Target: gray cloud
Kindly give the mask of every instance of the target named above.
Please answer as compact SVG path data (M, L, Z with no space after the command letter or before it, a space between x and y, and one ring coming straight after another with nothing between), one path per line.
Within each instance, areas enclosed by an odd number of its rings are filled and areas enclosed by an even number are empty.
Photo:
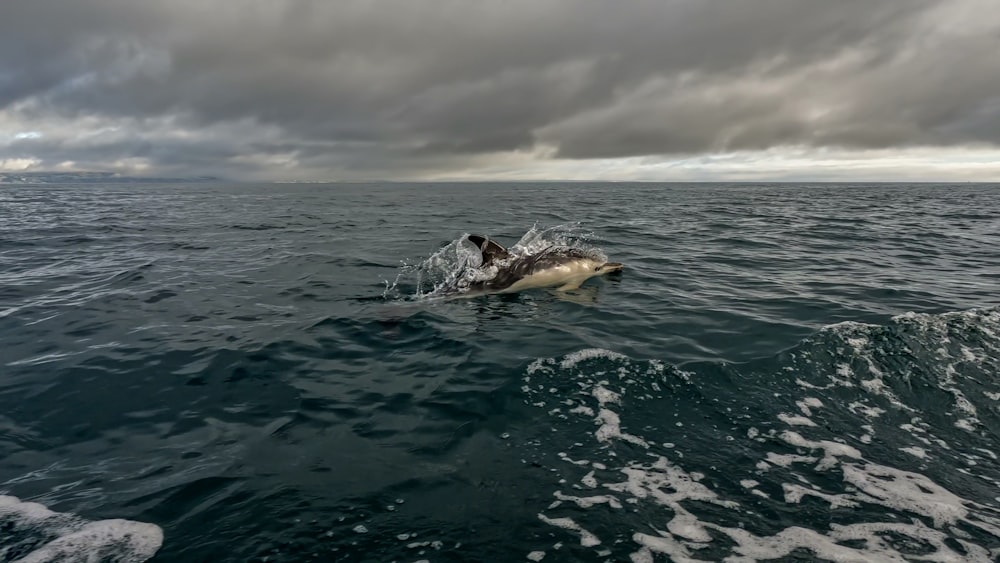
M21 159L42 168L60 165L94 169L139 166L145 171L249 177L403 177L486 166L513 150L534 158L581 159L751 151L787 146L869 149L1000 144L1000 25L988 0L925 0L806 2L800 0L575 2L323 2L318 0L228 1L224 2L99 0L12 0L0 6L0 162Z

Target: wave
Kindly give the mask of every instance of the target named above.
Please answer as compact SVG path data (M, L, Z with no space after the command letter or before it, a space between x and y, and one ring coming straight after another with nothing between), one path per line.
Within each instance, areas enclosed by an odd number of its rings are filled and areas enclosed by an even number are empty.
M0 560L18 563L37 563L79 561L99 561L109 563L137 563L148 560L159 550L163 540L163 533L159 527L152 524L119 519L89 521L72 514L53 512L41 504L22 501L16 497L0 495L0 530L4 531L0 539Z
M524 402L545 412L550 426L525 436L531 463L553 468L552 503L537 515L541 522L561 530L564 538L531 552L536 557L552 554L644 562L661 555L677 561L712 560L751 560L806 556L832 560L941 560L992 561L1000 556L1000 462L996 451L997 406L1000 395L1000 307L941 314L905 314L882 325L844 323L828 326L782 354L742 364L702 363L676 367L656 360L639 360L606 350L587 349L559 358L541 358L530 364L523 377Z

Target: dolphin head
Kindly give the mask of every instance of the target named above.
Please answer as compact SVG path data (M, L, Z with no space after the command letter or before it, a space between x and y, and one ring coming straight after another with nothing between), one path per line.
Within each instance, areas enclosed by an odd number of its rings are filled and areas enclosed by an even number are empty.
M605 263L595 266L594 271L601 275L618 272L622 271L623 267L623 263L613 262L605 262Z

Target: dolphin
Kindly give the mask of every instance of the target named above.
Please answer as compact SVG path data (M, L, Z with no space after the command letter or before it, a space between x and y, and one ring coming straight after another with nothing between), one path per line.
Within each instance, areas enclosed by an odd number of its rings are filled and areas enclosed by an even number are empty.
M579 249L563 246L551 246L533 254L522 256L512 254L500 244L483 235L469 235L466 239L478 248L482 258L479 268L496 267L497 272L491 279L472 282L469 286L469 290L498 293L512 293L531 288L556 287L560 292L576 289L589 278L622 271L622 263L609 262L592 253Z

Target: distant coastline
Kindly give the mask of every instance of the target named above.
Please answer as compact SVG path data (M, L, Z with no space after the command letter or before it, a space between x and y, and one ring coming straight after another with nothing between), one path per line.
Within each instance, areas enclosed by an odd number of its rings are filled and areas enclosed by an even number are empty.
M519 179L515 180L497 179L418 179L414 180L368 179L340 180L332 179L294 180L286 179L253 181L232 179L214 176L174 177L132 176L109 172L0 172L0 186L17 185L115 184L174 184L214 183L297 184L348 185L352 184L389 185L473 185L477 184L494 185L513 185L578 184L582 185L607 184L639 185L644 184L677 185L779 185L812 186L838 185L847 186L878 185L908 185L929 184L948 185L981 184L993 185L1000 184L998 180L973 181L969 180L887 180L881 179L865 180L795 179L763 180L759 179L663 180L653 179L589 180L567 179Z
M221 181L223 179L216 177L199 177L181 178L159 177L144 177L126 176L111 172L0 172L0 185L19 184L79 184L102 183L192 183Z

